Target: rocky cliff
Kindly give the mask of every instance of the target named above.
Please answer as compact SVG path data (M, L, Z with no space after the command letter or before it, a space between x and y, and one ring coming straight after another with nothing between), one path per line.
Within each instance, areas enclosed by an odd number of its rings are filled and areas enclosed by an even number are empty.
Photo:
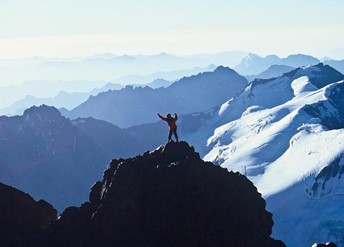
M178 247L209 246L213 247L220 246L256 246L285 246L282 242L275 240L270 237L273 224L272 214L265 210L265 202L252 183L245 177L237 173L233 173L200 159L199 154L185 142L175 143L171 142L154 151L129 159L112 160L109 167L104 173L103 180L96 183L91 189L89 202L84 203L80 208L74 207L67 208L56 222L50 226L39 245L46 246L119 246L123 247L140 246Z

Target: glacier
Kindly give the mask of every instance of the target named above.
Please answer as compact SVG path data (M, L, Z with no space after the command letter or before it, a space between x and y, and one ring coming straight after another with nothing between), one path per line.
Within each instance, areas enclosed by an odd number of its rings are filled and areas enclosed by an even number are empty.
M186 135L185 138L199 150L205 159L230 170L240 172L247 176L255 185L267 201L267 208L273 213L275 225L273 229L273 237L281 239L290 247L309 246L316 242L334 242L339 246L344 246L344 214L341 209L344 205L344 190L343 181L341 176L344 171L344 99L344 76L340 73L327 65L319 64L318 65L301 67L276 78L253 81L243 90L230 100L208 112L209 117L197 131ZM328 168L335 162L335 168Z

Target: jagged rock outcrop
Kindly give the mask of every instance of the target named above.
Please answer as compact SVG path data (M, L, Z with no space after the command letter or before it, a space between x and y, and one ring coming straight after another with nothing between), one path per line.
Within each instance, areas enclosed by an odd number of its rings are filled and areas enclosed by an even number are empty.
M154 151L129 159L112 160L110 166L104 173L103 180L92 187L90 195L90 201L83 204L80 208L74 207L67 208L58 220L50 227L40 245L47 246L117 246L125 247L140 246L178 247L209 246L232 246L251 247L286 246L280 241L273 240L270 236L273 224L271 213L265 211L265 202L251 182L242 175L228 171L211 163L201 160L199 154L185 142L175 143L171 142Z
M49 204L43 200L36 201L30 196L12 187L0 183L0 246L3 247L34 246L35 238L41 235L43 230L48 227L49 224L56 220L57 216L57 211Z

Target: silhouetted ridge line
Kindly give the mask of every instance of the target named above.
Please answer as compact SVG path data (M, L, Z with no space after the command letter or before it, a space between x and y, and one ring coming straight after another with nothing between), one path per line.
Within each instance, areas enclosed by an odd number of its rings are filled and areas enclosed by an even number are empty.
M74 207L67 208L58 220L47 231L41 245L58 246L117 246L126 247L147 246L184 247L203 246L208 247L225 246L285 246L282 242L273 240L270 236L273 223L271 214L265 210L265 202L252 183L244 176L213 165L212 163L203 161L193 147L182 141L178 143L170 142L153 151L128 159L116 159L112 160L102 179L93 186L90 193L90 201L83 204L80 208Z

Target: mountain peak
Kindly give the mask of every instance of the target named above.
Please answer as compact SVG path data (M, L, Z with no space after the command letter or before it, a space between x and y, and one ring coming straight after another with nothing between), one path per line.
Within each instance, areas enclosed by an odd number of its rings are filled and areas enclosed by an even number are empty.
M165 146L161 146L157 151L154 152L160 153L164 157L165 157L168 162L177 162L190 158L200 159L199 155L192 146L189 146L187 142L183 141L176 143L172 141L173 142L168 142Z
M228 72L232 73L234 72L236 73L234 70L228 67L220 66L218 66L214 71L214 72L221 73L230 73Z
M330 66L329 65L325 65L322 63L317 63L319 64L306 66L294 70L290 72L285 74L285 75L289 76L291 79L296 79L302 76L306 76L311 80L309 81L319 89L332 83L340 81L344 79L344 75L339 72Z
M274 240L270 236L273 223L271 214L266 211L264 200L250 181L245 177L237 173L230 172L209 162L204 162L190 145L183 141L178 143L170 142L151 152L147 152L142 155L127 159L112 160L109 168L105 171L103 180L98 182L92 187L90 195L90 202L84 203L80 208L72 207L65 210L58 221L50 227L46 241L46 246L57 246L57 243L73 243L74 246L104 246L109 242L114 246L130 247L137 246L160 246L177 247L181 246L196 247L202 242L202 246L285 246L282 242Z
M243 58L247 60L247 59L251 59L262 58L256 54L252 53L250 53L245 57Z
M61 116L61 113L55 107L51 106L43 105L39 105L41 106L33 106L25 110L23 116L31 115L44 114L52 116Z
M39 118L41 120L51 120L61 118L61 113L56 108L52 106L48 106L43 104L44 105L38 106L40 107L34 106L30 107L30 108L25 110L23 114L23 117L26 119L35 119Z

